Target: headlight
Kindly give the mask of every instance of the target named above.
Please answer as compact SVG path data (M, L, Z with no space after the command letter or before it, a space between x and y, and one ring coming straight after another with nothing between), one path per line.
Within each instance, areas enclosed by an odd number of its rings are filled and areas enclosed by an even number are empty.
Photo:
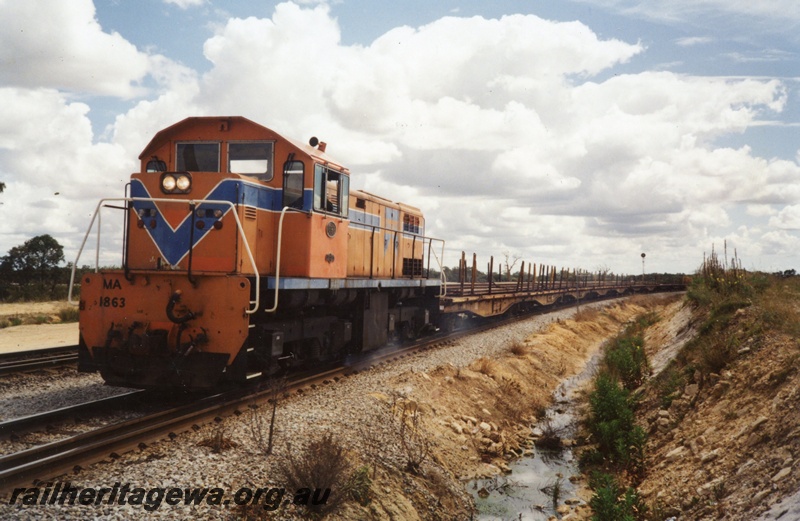
M182 174L177 177L176 184L178 190L185 192L189 190L191 186L191 179L187 174Z
M161 183L162 191L166 193L187 193L191 191L191 187L192 181L190 173L164 173L161 177Z
M168 174L163 176L161 181L162 189L166 192L170 192L174 191L177 183L175 177Z

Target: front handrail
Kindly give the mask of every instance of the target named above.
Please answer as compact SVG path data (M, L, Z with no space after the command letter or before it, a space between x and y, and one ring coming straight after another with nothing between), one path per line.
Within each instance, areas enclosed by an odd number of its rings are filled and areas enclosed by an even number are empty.
M250 300L251 308L244 311L248 314L254 314L260 306L260 275L242 225L236 210L236 206L231 201L202 199L182 200L159 198L126 197L122 198L105 198L100 200L97 205L72 267L68 297L68 302L73 305L78 305L72 299L75 276L79 260L95 222L97 219L97 238L94 273L99 272L99 257L101 230L101 221L100 210L106 202L123 202L127 203L134 202L173 203L190 204L188 205L205 204L223 205L229 207L234 218L247 256L254 271L255 283L255 300Z
M265 313L273 313L277 310L279 297L280 275L282 244L282 235L284 218L287 211L297 211L303 213L303 211L287 206L282 209L281 212L278 225L277 245L276 262L275 283L274 302L273 307L269 309L265 309Z

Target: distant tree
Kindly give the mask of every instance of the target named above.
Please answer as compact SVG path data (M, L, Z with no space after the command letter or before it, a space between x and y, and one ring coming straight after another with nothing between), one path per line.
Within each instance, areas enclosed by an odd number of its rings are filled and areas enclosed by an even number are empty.
M23 245L12 248L6 256L0 257L0 273L10 281L20 284L29 284L35 282L43 284L49 282L55 285L59 271L58 264L64 261L63 247L51 235L45 234L33 238L27 241Z
M4 182L0 182L0 193L3 193L6 186Z
M502 253L505 260L505 267L506 277L509 282L512 277L512 271L519 260L520 261L521 257L515 254L513 256L510 252L506 251Z

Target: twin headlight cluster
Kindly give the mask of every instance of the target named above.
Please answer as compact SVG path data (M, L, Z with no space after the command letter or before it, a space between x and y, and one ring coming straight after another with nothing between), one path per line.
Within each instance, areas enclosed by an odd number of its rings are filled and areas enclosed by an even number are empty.
M191 191L192 181L191 175L187 172L181 173L165 173L161 175L161 187L163 192L172 194L175 193L188 193Z
M163 192L167 194L185 194L190 192L192 187L192 178L190 173L186 172L163 172L160 178L160 185ZM221 219L225 213L219 208L200 208L195 210L195 215L197 219L195 222L195 227L201 230L207 226L205 219L216 219L211 225L216 230L222 229L223 225ZM139 219L137 224L141 229L149 225L150 228L155 228L157 224L155 208L139 209L138 212Z

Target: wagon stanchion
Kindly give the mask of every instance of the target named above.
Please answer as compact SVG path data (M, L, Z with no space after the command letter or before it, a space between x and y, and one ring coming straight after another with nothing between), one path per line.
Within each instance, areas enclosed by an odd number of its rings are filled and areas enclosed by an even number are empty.
M475 286L477 271L476 261L477 257L475 253L473 253L472 267L471 274L471 286L470 290L472 295L476 294L475 293Z
M491 294L492 292L493 269L493 256L490 256L490 259L487 272L488 274L488 293Z

